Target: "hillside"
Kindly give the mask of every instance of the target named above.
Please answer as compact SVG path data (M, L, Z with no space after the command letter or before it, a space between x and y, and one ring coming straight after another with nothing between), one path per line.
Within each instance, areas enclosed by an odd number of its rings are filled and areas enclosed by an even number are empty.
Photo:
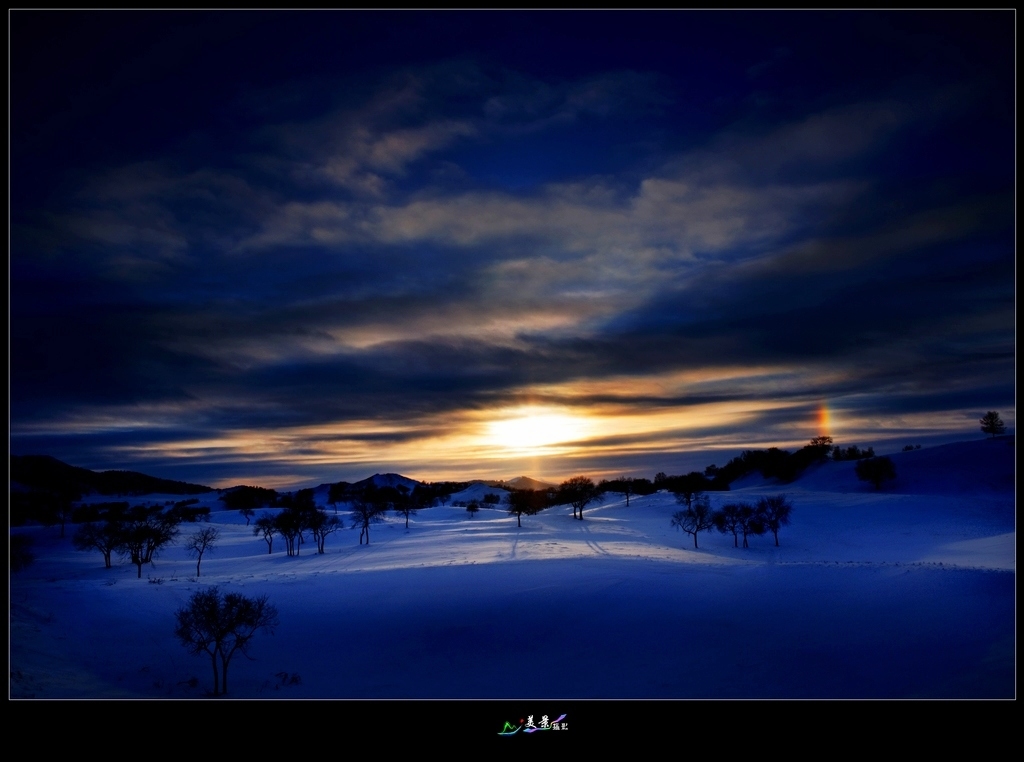
M698 546L669 522L679 506L667 491L631 499L612 493L586 509L586 521L573 520L570 506L555 506L518 522L501 506L482 506L475 518L456 505L421 510L408 524L392 513L373 528L371 545L360 544L347 510L338 511L345 528L329 537L322 556L306 544L298 556L286 557L278 537L271 552L237 511L214 510L208 525L220 532L215 550L203 559L201 579L183 544L193 525L136 580L136 568L123 561L106 570L99 552L77 551L53 529L30 525L12 531L33 541L36 563L11 578L11 694L16 697L201 697L210 689L209 660L190 657L174 638L174 613L195 592L212 585L248 596L265 595L280 611L280 626L252 642L251 659L231 663L231 695L236 698L810 698L1005 697L1015 696L1015 499L998 441L964 443L894 455L904 491L875 491L852 476L851 463L824 463L791 485L753 484L709 494L712 507L786 492L793 506L792 522L781 530L778 548L770 535L751 537L750 548L734 548L732 535L701 531ZM464 496L491 489L477 481Z
M889 455L895 466L897 478L885 484L883 490L888 493L907 494L988 493L1013 492L1015 484L1015 457L1014 436L953 443L924 449L893 453ZM799 489L846 492L872 492L874 487L856 478L856 461L827 462L811 467L792 484ZM741 484L747 486L757 483L758 479L745 478Z
M405 487L411 491L415 489L421 483L413 479L394 473L379 474L379 473L357 482L352 485L354 489L359 490L371 485L378 487Z
M12 456L10 460L12 482L34 490L88 494L94 492L103 495L145 495L157 493L174 495L199 494L213 491L212 487L154 477L134 471L114 470L97 472L69 465L49 456Z

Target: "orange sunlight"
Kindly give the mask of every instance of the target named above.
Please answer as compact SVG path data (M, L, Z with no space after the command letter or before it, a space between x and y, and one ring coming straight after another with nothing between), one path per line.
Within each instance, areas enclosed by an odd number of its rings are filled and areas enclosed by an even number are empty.
M562 443L578 442L591 436L597 428L594 422L585 417L568 413L558 409L529 406L502 411L499 418L487 424L483 438L485 445L501 449L510 454L528 455Z

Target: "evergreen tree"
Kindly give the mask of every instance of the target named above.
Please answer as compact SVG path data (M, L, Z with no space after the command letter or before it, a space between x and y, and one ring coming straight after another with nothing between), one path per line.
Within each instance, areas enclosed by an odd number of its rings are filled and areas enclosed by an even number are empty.
M1005 433L1005 425L1001 419L998 412L994 411L989 411L978 421L981 425L981 429L984 433L989 434L993 437Z

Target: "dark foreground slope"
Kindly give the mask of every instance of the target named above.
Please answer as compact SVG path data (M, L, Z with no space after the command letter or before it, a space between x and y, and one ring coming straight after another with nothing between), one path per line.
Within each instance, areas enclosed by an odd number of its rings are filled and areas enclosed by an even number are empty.
M97 472L69 465L49 456L11 456L11 481L31 490L39 490L67 494L86 494L93 492L103 495L142 495L159 493L172 495L199 494L214 491L211 487L155 477L137 472L116 470Z

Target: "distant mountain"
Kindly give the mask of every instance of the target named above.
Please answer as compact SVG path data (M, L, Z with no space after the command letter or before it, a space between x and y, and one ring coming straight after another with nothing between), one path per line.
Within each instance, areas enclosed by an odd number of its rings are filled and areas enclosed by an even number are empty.
M103 495L142 495L155 493L176 495L197 494L214 491L211 487L158 478L137 472L114 470L98 472L69 465L49 456L11 456L11 466L10 477L13 489L18 488L14 483L36 490L87 494L93 492Z
M421 484L420 482L398 474L390 473L385 474L377 474L355 483L351 486L355 489L362 489L371 484L377 487L392 487L405 486L411 491Z
M548 489L557 487L557 485L535 479L525 476L520 476L509 480L503 481L501 480L489 482L490 486L499 487L506 489L535 490Z

